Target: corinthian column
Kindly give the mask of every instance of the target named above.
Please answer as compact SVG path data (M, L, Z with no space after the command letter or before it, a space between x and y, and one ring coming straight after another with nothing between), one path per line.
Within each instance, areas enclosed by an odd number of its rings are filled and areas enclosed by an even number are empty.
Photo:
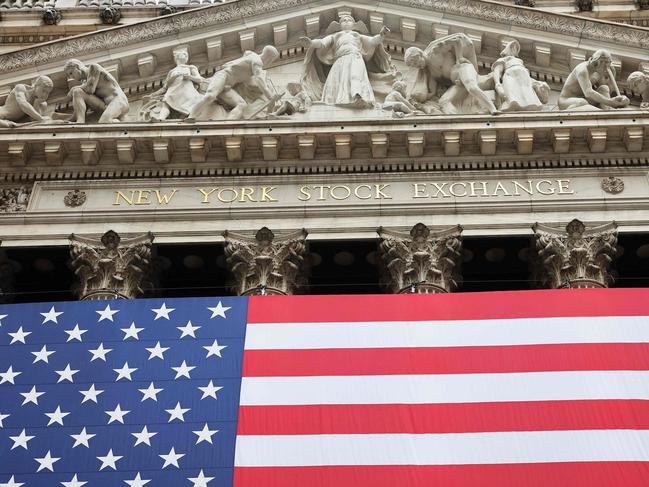
M384 268L385 279L390 290L394 293L445 293L454 291L457 287L460 280L459 269L461 263L462 227L457 226L434 232L422 223L418 223L407 233L392 231L380 228L378 232L381 238L380 249L381 257Z
M132 299L143 293L142 286L150 270L151 253L153 238L151 232L127 239L123 239L115 232L110 230L99 239L81 236L73 234L69 237L71 258L70 265L80 281L73 290L80 300Z
M544 287L551 288L595 288L606 287L614 281L608 269L616 253L617 235L616 224L612 222L604 225L587 229L581 221L574 219L564 229L551 227L537 223L532 226L535 236L535 243L537 255L537 274Z
M254 238L229 232L224 233L226 243L225 248L226 261L230 270L234 276L234 283L233 288L238 295L293 295L297 289L306 282L307 263L305 259L307 231L302 230L277 237L268 228L264 227L255 234Z

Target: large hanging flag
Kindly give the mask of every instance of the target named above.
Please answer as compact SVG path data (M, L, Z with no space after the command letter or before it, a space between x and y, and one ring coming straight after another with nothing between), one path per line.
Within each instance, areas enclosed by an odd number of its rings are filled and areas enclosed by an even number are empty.
M437 485L447 487L600 487L649 485L649 289L614 289L385 296L314 296L187 299L46 303L0 307L0 487L234 486L239 487L419 487Z

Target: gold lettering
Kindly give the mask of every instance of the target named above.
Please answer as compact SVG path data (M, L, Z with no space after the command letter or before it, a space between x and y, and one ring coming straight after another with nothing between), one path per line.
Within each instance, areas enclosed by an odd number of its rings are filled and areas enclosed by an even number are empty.
M375 194L374 199L392 199L392 197L383 192L389 188L390 184L375 184Z
M517 181L512 181L514 186L514 195L516 196L520 196L519 189L520 189L526 192L531 195L533 194L532 180L527 180L527 187L524 186Z
M331 187L330 193L332 198L336 200L343 200L348 198L351 194L351 190L348 186L344 185L339 185ZM336 190L339 190L337 189L341 189L345 190L343 192L344 196L336 196Z
M469 182L470 188L470 195L471 197L480 196L488 196L487 189L487 183L484 181L477 182L473 181ZM481 195L476 194L476 184L480 184L482 193Z
M134 196L135 191L131 191L131 194L130 199L121 191L115 191L115 200L112 205L117 205L117 206L121 205L120 200L121 197L127 204L133 206Z
M545 180L541 180L536 183L536 188L539 193L545 195L550 195L555 193L555 189L554 189L552 181ZM544 183L549 186L546 191L542 189L540 185Z
M456 182L451 184L449 188L449 192L454 196L456 197L460 197L467 196L466 182ZM460 194L457 194L454 189L457 186L462 186L464 189L464 193Z
M311 199L310 188L307 186L302 186L300 189L300 193L302 193L298 196L298 200L303 201L308 201Z
M242 187L241 190L239 201L241 202L245 202L246 198L251 202L255 202L256 201L253 196L254 194L255 189L252 187Z
M217 190L217 188L212 188L209 192L201 188L197 188L198 191L202 193L203 197L203 199L201 203L209 203L209 197L213 192Z
M437 190L434 194L430 194L432 198L436 198L440 194L444 197L450 197L452 196L444 191L444 187L449 183L445 182L441 183L442 184L433 182L432 185Z
M135 205L149 205L152 203L149 199L151 191L152 190L136 190L138 194L137 201L136 199Z
M570 180L568 179L566 180L557 180L557 182L559 189L558 194L574 194L574 191L569 188L570 184Z
M430 196L427 194L423 194L426 190L426 184L424 183L413 183L413 198L427 198Z
M168 205L171 201L171 200L178 190L173 188L171 194L162 194L161 195L160 190L153 190L155 191L158 203L161 204Z
M362 200L369 199L372 197L372 189L370 185L366 184L361 184L363 185L359 185L354 188L354 194L357 198ZM360 188L364 188L368 190L368 192L367 196L361 196L360 193Z
M230 203L234 201L238 198L238 193L235 189L230 187L226 187L226 188L219 189L217 193L217 199L222 202L225 203ZM230 192L233 196L229 199L224 199L223 194L227 192Z
M267 201L274 202L278 201L277 199L273 198L274 197L270 194L274 189L275 191L276 187L265 187L265 186L261 188L262 190L262 196L260 201Z
M511 195L506 189L500 181L497 181L497 183L493 193L493 196L498 196L498 192L501 191L502 191L504 196L511 196Z

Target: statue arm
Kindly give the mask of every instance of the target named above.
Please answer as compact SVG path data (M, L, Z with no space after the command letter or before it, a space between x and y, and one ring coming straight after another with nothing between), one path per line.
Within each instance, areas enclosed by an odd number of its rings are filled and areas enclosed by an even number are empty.
M81 85L81 89L85 92L89 94L94 94L96 90L101 74L101 71L103 68L96 64L90 64L88 67L88 75L86 81Z
M15 99L18 105L25 115L29 116L31 118L36 121L43 121L44 117L32 106L26 98L25 92L25 88L16 86L14 93Z
M193 66L190 66L190 73L189 75L185 75L184 78L190 80L195 84L199 84L205 81L205 80L200 74L200 73L196 67L196 66L191 65Z
M361 35L361 38L365 41L367 41L370 46L375 47L381 44L384 40L386 34L390 32L389 28L387 26L383 26L379 34L372 36Z
M493 69L493 79L495 87L495 91L501 96L503 96L502 77L504 73L504 64L501 62L495 62Z
M252 84L260 89L268 99L272 99L274 95L268 87L263 75L264 72L262 63L254 61L252 68L253 75L250 82Z

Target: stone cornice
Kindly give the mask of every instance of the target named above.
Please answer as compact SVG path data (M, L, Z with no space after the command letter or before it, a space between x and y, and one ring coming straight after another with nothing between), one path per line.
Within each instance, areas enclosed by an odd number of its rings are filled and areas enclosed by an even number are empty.
M61 60L71 57L81 57L104 51L130 47L141 42L167 36L176 36L192 30L231 23L258 15L309 6L314 0L239 0L234 2L212 5L130 25L117 27L41 44L22 50L0 55L0 74L35 66L56 60ZM630 47L643 48L649 44L649 29L566 15L546 12L484 0L386 0L365 2L361 0L348 3L353 7L366 8L389 5L424 9L454 16L461 16L484 21L502 23L530 29L567 35L576 38L585 38Z

